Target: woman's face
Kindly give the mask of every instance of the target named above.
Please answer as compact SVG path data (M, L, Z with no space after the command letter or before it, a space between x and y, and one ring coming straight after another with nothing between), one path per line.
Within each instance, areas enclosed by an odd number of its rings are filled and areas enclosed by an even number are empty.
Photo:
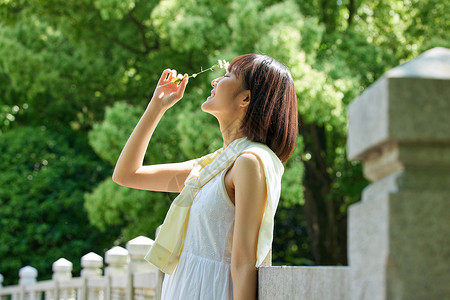
M236 115L239 111L241 107L241 101L245 98L249 91L248 90L244 90L242 81L234 74L228 71L224 76L214 79L211 84L213 88L210 95L202 105L202 110L211 114L217 117L236 117Z

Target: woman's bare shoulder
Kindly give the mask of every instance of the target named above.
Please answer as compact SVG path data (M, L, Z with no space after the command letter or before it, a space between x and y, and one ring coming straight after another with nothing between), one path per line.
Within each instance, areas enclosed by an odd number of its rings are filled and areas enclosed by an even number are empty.
M254 187L262 185L265 183L264 167L260 159L255 153L245 152L239 155L234 164L231 171L232 179L234 186L242 184L243 185L250 185Z

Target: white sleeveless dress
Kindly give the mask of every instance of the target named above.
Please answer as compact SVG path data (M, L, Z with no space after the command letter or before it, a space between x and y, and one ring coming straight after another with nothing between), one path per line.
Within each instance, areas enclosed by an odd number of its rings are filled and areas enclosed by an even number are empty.
M184 245L178 265L172 275L165 275L162 290L162 300L233 300L233 289L230 269L231 259L231 245L233 228L235 216L235 208L229 197L225 188L224 177L228 169L227 167L203 186L194 199L191 208Z

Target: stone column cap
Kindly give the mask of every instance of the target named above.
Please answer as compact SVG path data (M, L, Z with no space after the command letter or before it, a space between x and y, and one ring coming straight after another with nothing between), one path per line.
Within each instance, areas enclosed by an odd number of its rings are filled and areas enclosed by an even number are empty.
M119 246L115 246L109 250L105 253L105 262L110 265L123 265L127 264L128 260L128 252L129 251L124 248Z
M425 52L416 58L387 72L349 105L348 149L348 158L352 160L366 160L373 151L377 152L386 145L394 143L405 143L450 144L450 123L448 119L450 112L450 49L438 47Z
M384 76L390 78L418 78L439 79L450 80L450 49L442 47L436 47L423 53L415 59L405 63L386 72Z
M38 270L33 267L29 266L25 266L19 270L19 277L22 278L36 278L38 274Z
M60 258L52 264L52 268L53 272L59 272L57 271L66 272L71 272L73 267L73 265L71 262L64 258Z
M81 260L81 266L84 268L101 268L103 265L103 258L99 255L93 252L90 252L82 257Z
M153 245L154 241L151 239L147 237L142 236L138 236L127 243L126 247L131 257L132 256L141 257L142 255L142 258L146 255L151 246Z

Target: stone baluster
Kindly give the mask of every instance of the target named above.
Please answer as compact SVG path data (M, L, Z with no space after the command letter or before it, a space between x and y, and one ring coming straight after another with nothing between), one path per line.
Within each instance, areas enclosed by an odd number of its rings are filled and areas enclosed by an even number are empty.
M105 262L109 265L105 269L105 275L109 276L118 275L123 275L127 273L127 266L129 258L128 255L128 251L124 248L119 246L115 246L109 250L105 253Z
M72 277L72 273L73 264L69 261L67 259L61 258L59 259L53 263L52 268L53 272L52 279L57 282L66 280L70 280ZM66 289L60 290L58 288L59 292L59 296L56 290L55 292L55 296L56 298L69 299L69 295L73 292Z
M105 276L107 276L108 281L108 285L106 298L113 300L119 300L125 298L127 293L125 289L117 288L113 282L113 278L124 277L119 280L124 280L129 282L129 276L127 276L128 263L129 259L128 251L124 248L119 246L115 246L109 250L105 254L105 261L108 265L105 270Z
M53 263L52 268L53 272L52 279L57 281L68 280L72 278L72 273L73 264L69 261L63 258L59 259Z
M157 269L153 265L147 262L144 258L150 248L153 244L154 241L151 239L143 236L139 236L129 241L126 246L130 257L130 261L128 265L128 272L130 273L145 272L154 271Z
M103 258L99 255L95 253L91 252L81 257L81 263L82 269L80 273L81 277L85 279L84 280L83 289L79 292L83 294L83 299L98 299L103 297L103 291L97 291L87 286L87 282L89 278L96 277L102 277Z
M0 274L0 289L2 286L2 284L4 280L4 278L2 274Z
M141 289L135 290L133 280L134 279L133 275L137 273L141 273L156 272L157 269L151 264L144 259L145 256L152 245L154 241L151 239L143 236L139 236L129 241L126 246L130 257L130 261L128 265L128 274L127 295L127 299L140 299L146 296L153 299L155 291L153 288L149 289Z
M30 266L28 266L21 268L19 271L19 284L25 286L35 284L37 280L38 271L34 268Z
M19 285L21 286L22 292L22 299L33 300L37 299L36 294L34 293L25 294L25 287L36 284L37 280L38 271L34 268L30 266L25 266L19 270Z
M434 48L415 59L388 72L370 87L349 106L349 118L348 155L350 159L363 161L364 175L373 182L363 191L362 201L350 206L348 232L351 300L382 300L449 299L450 293L450 249L450 209L448 196L450 188L450 49Z
M103 258L99 255L95 253L91 252L82 257L81 260L81 264L82 268L81 273L80 272L81 277L97 277L102 276L102 272L101 268L103 267Z

